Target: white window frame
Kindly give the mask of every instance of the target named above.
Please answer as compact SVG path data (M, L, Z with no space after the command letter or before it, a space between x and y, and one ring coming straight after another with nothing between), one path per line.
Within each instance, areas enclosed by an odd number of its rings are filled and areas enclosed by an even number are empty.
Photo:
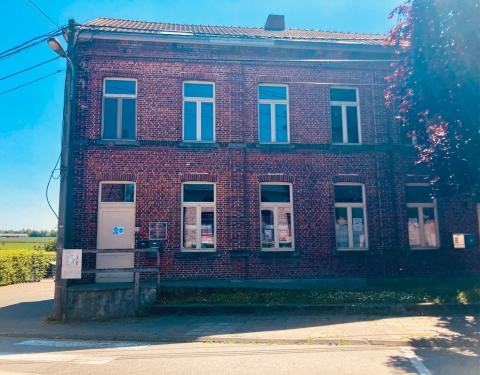
M182 142L216 142L216 114L215 95L216 89L215 82L205 81L183 81L182 84ZM201 140L201 103L203 102L213 103L213 140ZM185 140L185 102L196 102L196 130L197 140ZM195 97L185 96L185 84L194 84L213 85L213 98Z
M275 143L286 144L290 143L290 132L289 99L289 86L285 84L271 84L265 83L257 85L257 97L258 105L257 103L258 119L258 137L259 143ZM287 142L276 142L276 129L275 106L277 104L285 104L287 109ZM270 104L271 112L270 124L271 130L271 142L264 142L260 141L260 104ZM259 93L260 87L266 87L264 86L285 87L286 89L286 100L264 99L259 99Z
M410 246L410 250L414 251L419 250L429 250L441 248L440 247L439 224L438 219L437 206L437 202L435 198L431 203L406 203L406 208L417 208L418 210L420 245L421 246L415 247ZM436 240L437 246L426 246L425 242L424 221L423 218L423 208L433 208L434 212L435 230ZM406 183L404 187L411 186L432 186L428 183ZM408 237L408 232L407 233L407 239ZM408 225L406 229L408 230Z
M183 182L181 186L181 242L180 246L182 252L215 252L217 248L217 243L216 202L217 198L216 193L216 183L212 182L204 181L189 181L187 182ZM214 248L201 248L201 207L214 207ZM184 186L189 184L204 184L213 185L214 189L214 202L184 202ZM196 207L196 225L197 229L196 238L196 247L195 249L183 247L184 241L183 237L184 235L184 207Z
M293 183L277 182L265 182L259 184L259 196L260 208L259 212L260 218L260 247L261 251L295 251L294 221L293 202ZM292 247L290 248L280 247L279 244L278 215L278 207L289 207L291 214L291 227ZM274 224L276 227L274 228L275 240L274 238L275 247L271 248L262 248L262 217L261 212L264 207L272 207L273 205L274 211ZM261 185L288 185L290 194L290 202L261 202Z
M122 100L123 98L130 99L135 99L135 135L134 139L124 139L127 140L137 140L137 122L138 90L138 81L137 79L118 77L106 77L103 79L102 102L102 120L101 135L101 139L112 139L112 138L104 138L103 136L104 132L105 112L105 98L114 98L119 99L119 103L117 107L117 138L113 138L113 139L118 140L122 140L122 106L123 108ZM129 81L135 81L135 94L106 94L106 80Z
M336 221L335 208L347 208L348 234L349 247L337 247L337 251L367 251L369 248L368 236L367 215L366 197L365 190L365 184L361 183L349 182L341 182L339 183L334 183L334 186L338 186L342 185L347 186L362 186L362 203L356 203L350 202L344 203L340 202L340 203L335 202L335 195L334 198L334 217L335 225L337 225ZM353 229L352 208L363 208L364 217L363 219L364 223L365 247L353 247L354 243L353 233ZM337 244L337 234L335 229L335 244Z
M347 89L356 91L356 102L344 101L334 101L330 100L330 112L332 106L341 106L342 112L342 124L343 142L339 143L337 142L333 142L333 125L331 122L332 142L332 144L337 144L362 145L362 131L360 111L360 104L359 91L357 87L341 86L329 86L329 97L330 95L330 89ZM357 110L358 131L359 143L354 143L348 142L347 116L346 109L347 106L356 106ZM331 119L330 117L330 123Z

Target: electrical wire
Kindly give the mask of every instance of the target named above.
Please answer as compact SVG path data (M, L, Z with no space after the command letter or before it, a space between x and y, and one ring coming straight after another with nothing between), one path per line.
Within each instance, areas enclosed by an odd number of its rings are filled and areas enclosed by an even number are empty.
M30 70L45 64L58 59L62 56L59 56L41 63L31 67L18 72L12 74L4 77L0 78L0 82L1 81L14 76Z
M61 154L60 154L55 165L54 169L53 169L49 178L49 180L46 187L46 193L45 191L47 203L50 208L54 214L57 218L57 221L59 218L57 214L51 205L49 199L48 194L48 190L52 179L59 179L61 174L61 172L59 168L57 168L61 158ZM58 176L59 177L54 177L54 174L58 169L60 172ZM62 129L63 127L63 122L62 124Z
M60 28L54 21L50 18L36 5L30 0L27 0L32 6L46 18L57 27ZM24 0L23 1L26 3L26 1Z
M0 57L8 53L19 49L24 46L26 46L26 47L23 48L28 48L31 46L27 46L26 45L39 39L42 39L42 41L34 43L34 45L35 45L44 41L44 40L54 36L60 35L62 33L62 29L61 28L59 29L53 30L47 33L37 37L31 39L17 46L11 48L0 53Z
M54 75L64 71L66 70L59 70L54 73L48 75L40 78L36 80L29 82L20 86L18 86L14 88L0 93L0 95L6 94L7 93L18 89L31 84L39 81Z

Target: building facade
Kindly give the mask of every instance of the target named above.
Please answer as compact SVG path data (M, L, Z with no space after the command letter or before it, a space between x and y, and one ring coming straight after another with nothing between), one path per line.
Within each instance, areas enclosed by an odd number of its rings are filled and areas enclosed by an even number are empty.
M384 36L285 29L282 17L271 17L264 28L210 27L127 21L100 18L78 27L78 41L75 48L75 92L73 213L71 219L73 249L105 249L105 254L84 254L84 269L113 264L117 267L133 267L133 254L108 258L108 249L135 249L160 238L160 271L162 280L277 280L479 274L480 268L480 248L454 249L452 233L472 233L478 239L479 222L476 206L454 201L431 200L428 171L414 166L415 152L410 139L403 137L384 101L385 80L396 57L393 50L382 47ZM85 273L77 283L124 281L130 277L127 273L118 279ZM145 266L156 264L146 253L139 260Z

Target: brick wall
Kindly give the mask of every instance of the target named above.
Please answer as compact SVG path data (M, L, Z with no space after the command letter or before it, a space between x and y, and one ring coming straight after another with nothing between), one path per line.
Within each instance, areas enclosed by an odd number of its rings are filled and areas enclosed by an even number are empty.
M77 116L75 137L74 248L96 249L99 181L119 180L136 182L136 226L140 227L136 240L148 239L148 226L150 221L167 221L169 237L164 243L161 260L162 277L170 279L311 278L324 277L362 277L375 276L479 273L480 269L480 249L452 250L451 232L479 233L475 208L455 201L438 202L441 250L409 250L404 192L405 183L428 172L413 168L413 150L400 145L400 131L391 120L392 116L383 106L384 77L391 68L389 63L284 61L321 58L363 58L367 56L339 51L317 51L237 47L223 47L161 43L118 42L95 39L79 46L79 67L77 85ZM216 182L216 200L217 253L221 256L213 258L178 258L181 241L181 183L196 178ZM293 185L293 219L296 257L263 257L260 248L260 222L259 181L286 181ZM102 111L102 82L105 77L125 77L138 79L137 130L138 147L95 144L101 137ZM348 181L346 175L365 184L369 251L336 252L333 195L333 181ZM215 123L217 147L185 147L182 143L182 81L201 80L215 83ZM279 149L260 147L258 143L257 91L258 83L288 84L291 146ZM354 84L359 89L362 146L331 147L329 85ZM233 251L248 251L248 257L231 258ZM85 256L85 266L94 267L94 256ZM143 256L140 264L153 265L156 261ZM82 282L92 282L92 275L85 276Z

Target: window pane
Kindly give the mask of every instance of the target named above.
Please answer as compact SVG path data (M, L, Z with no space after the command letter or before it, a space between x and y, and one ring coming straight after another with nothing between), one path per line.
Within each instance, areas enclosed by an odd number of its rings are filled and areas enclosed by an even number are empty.
M197 231L196 224L196 207L183 207L183 219L184 223L183 228L183 247L188 249L191 248L196 248L196 235Z
M288 134L287 111L287 105L283 104L277 104L275 105L276 137L276 142L288 142Z
M330 91L330 100L333 101L339 101L356 102L356 90L354 89L347 89L331 88Z
M136 81L132 81L128 80L129 81L115 80L105 80L105 93L108 94L134 95L136 94Z
M203 102L201 104L201 141L213 141L214 139L213 111L213 103Z
M122 105L122 139L136 139L135 135L136 105L136 99L121 99Z
M334 188L335 203L363 203L362 187L361 185L335 185Z
M332 135L332 142L335 143L343 143L343 137L342 114L342 110L341 106L331 106L331 113Z
M425 242L425 246L437 247L436 228L436 223L434 213L434 208L422 208L423 212L424 230Z
M196 119L197 115L196 106L196 102L184 102L184 140L197 140Z
M430 195L432 193L431 186L430 185L426 186L405 186L406 200L407 203L434 203Z
M421 246L420 236L419 221L419 208L407 208L408 222L408 227L409 243L410 247L417 247Z
M134 184L101 184L101 202L134 202Z
M271 104L259 104L259 124L260 132L259 130L260 138L260 142L271 142Z
M348 143L359 143L358 119L358 116L357 107L349 106L347 106L346 109L347 121L347 125Z
M214 202L214 184L184 184L183 186L184 190L184 194L183 199L184 202Z
M214 228L214 207L201 207L201 248L215 248L214 233L215 235Z
M134 202L134 184L126 184L125 187L125 202Z
M275 247L275 234L274 211L274 207L264 207L261 211L261 216L262 220L261 227L261 234L262 248L270 248Z
M213 85L211 84L201 84L188 83L184 84L184 96L187 97L196 97L209 98L213 98Z
M112 98L104 98L104 121L103 138L108 139L117 139L117 127L118 99Z
M287 96L287 91L286 87L282 86L259 86L259 99L285 100L286 100Z
M291 211L291 207L278 207L278 223L279 245L280 248L293 248L292 234Z
M335 224L336 232L336 244L337 248L349 247L348 230L348 221L347 210L346 206L341 208L335 208L335 216L336 226Z
M352 218L353 240L353 247L366 247L365 233L364 216L364 208L352 208Z
M281 203L286 202L290 202L290 185L260 185L261 197L261 202L279 202Z

